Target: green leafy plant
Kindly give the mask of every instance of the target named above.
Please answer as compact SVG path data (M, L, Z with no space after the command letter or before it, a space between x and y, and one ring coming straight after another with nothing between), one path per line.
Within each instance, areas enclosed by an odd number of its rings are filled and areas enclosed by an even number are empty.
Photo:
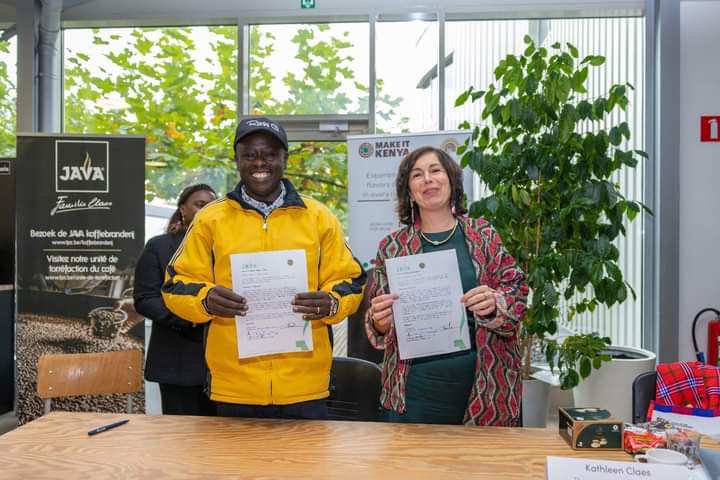
M551 367L559 369L561 388L572 388L611 358L604 352L611 340L596 333L569 336L561 343L554 339L561 313L560 295L568 304L567 319L586 311L593 312L600 304L610 306L625 301L629 292L635 297L633 289L624 279L618 264L619 251L612 241L625 232L624 219L633 220L644 206L623 196L612 177L621 169L635 167L639 157L648 157L643 151L622 148L632 133L625 121L604 129L602 124L615 109L627 109L629 84L613 85L606 95L584 100L589 71L605 62L605 57L591 55L580 59L578 49L568 43L565 49L557 42L550 49L536 46L530 36L525 36L526 48L522 55L507 55L494 71L497 85L491 84L485 92L469 88L457 98L457 107L469 101L483 102L482 119L485 126L476 126L462 149L462 166L470 166L487 186L490 194L470 206L470 215L484 217L496 227L509 251L524 268L531 291L526 318L522 325L523 377L529 379L531 354L534 343L539 342ZM467 120L461 127L472 128Z
M10 77L8 70L8 65L0 59L0 156L4 156L15 157L15 104L16 96L15 79ZM8 41L0 41L0 55L7 55L11 49Z

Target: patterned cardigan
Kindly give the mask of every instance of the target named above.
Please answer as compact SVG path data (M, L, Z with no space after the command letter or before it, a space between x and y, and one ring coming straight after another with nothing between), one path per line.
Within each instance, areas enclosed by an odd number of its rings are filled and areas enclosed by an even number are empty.
M463 423L469 425L518 426L520 402L522 392L521 369L521 356L518 336L521 320L525 313L528 290L524 274L502 244L499 234L486 220L458 216L478 279L478 285L487 285L496 291L497 317L505 320L497 329L482 328L481 323L494 319L475 316L477 353L474 384L471 391ZM396 335L393 327L383 336L373 328L369 308L365 318L365 325L369 340L376 349L384 349L381 402L384 407L402 414L405 410L405 389L411 362L399 359ZM389 292L384 259L421 253L422 244L419 236L419 220L415 225L404 227L387 235L379 244L373 278L374 288L371 292L372 297Z

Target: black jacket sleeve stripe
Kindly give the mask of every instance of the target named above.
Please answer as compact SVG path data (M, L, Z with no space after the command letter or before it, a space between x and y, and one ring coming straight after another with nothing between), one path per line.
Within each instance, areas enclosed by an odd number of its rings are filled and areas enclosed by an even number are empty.
M182 282L176 282L173 280L176 274L176 273L172 265L168 265L167 271L170 276L169 280L164 284L162 288L164 292L176 295L189 295L196 296L205 285L202 283L192 283L186 284Z
M346 282L341 282L334 286L332 290L340 295L340 297L353 294L358 294L362 293L363 286L365 285L368 276L357 258L353 257L353 259L358 265L360 269L360 274L352 279L350 283Z

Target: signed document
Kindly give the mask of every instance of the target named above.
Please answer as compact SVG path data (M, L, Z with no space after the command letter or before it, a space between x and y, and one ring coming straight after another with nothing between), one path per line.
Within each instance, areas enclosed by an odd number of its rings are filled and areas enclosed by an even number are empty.
M290 250L231 255L231 264L233 291L246 298L248 309L246 316L235 316L239 359L271 354L312 351L312 323L304 320L302 314L293 312L291 302L295 294L308 291L305 250Z
M445 250L435 252L387 259L386 266L390 292L400 295L393 305L393 312L400 356L404 360L465 350L470 347L466 311L460 301L463 293L457 258L454 250Z

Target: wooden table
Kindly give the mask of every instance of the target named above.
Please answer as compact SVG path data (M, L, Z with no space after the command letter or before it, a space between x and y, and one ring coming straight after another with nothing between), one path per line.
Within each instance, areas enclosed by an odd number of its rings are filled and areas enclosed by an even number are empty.
M437 480L467 478L518 479L543 479L545 474L545 457L549 455L631 461L631 457L623 452L572 451L554 429L489 428L326 421L303 421L53 412L0 437L0 477L28 479L43 478L151 478L209 478L224 476L237 478L348 479L430 479ZM91 437L86 434L90 429L124 418L130 418L130 423Z

